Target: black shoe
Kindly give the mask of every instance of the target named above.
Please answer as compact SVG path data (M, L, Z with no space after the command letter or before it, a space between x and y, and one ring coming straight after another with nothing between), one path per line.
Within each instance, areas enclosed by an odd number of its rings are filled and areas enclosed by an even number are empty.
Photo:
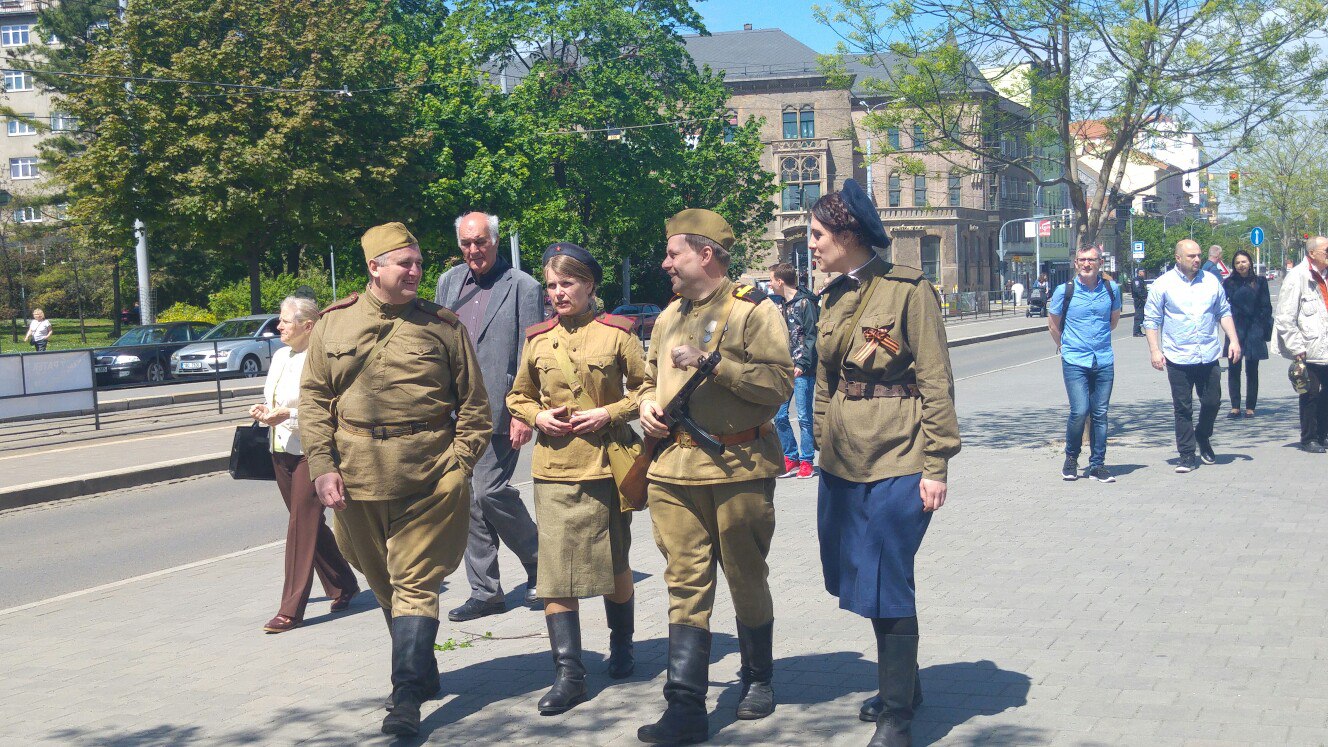
M637 734L639 741L650 744L683 745L700 743L709 740L708 714L706 708L711 640L711 635L708 630L680 624L670 624L668 676L664 691L667 707L662 717L656 723L640 727Z
M554 715L563 713L587 699L587 690L585 682L586 671L582 661L581 634L578 612L570 611L545 616L555 665L555 679L550 691L537 703L540 715Z
M860 708L859 717L861 721L873 723L877 721L884 707L883 701L879 693L864 700ZM915 712L923 703L923 693L919 675L915 674L913 706Z
M1238 419L1242 417L1242 414L1240 410L1234 410L1227 413L1227 419Z
M606 597L604 601L607 623L610 630L610 652L607 663L607 674L614 679L621 679L631 676L634 672L634 597L621 604L613 602Z
M1062 478L1066 481L1074 481L1078 479L1079 475L1077 461L1076 457L1066 456L1062 470Z
M1089 478L1099 482L1108 483L1112 483L1116 482L1116 478L1103 466L1097 466L1089 469L1087 474Z
M465 622L488 616L500 614L506 611L506 605L503 597L499 596L490 601L483 601L472 598L468 599L464 604L448 612L448 619L453 622Z
M764 718L772 713L775 707L775 700L771 684L773 673L772 635L773 621L756 628L749 628L738 620L737 627L741 660L740 678L742 690L736 710L736 718L742 720L752 720Z
M1181 474L1188 473L1198 468L1198 461L1194 455L1182 455L1179 459L1175 468L1175 472Z
M1198 449L1199 457L1204 464L1211 465L1216 464L1216 457L1210 441L1203 440L1198 442Z
M381 728L383 733L398 736L413 736L419 733L420 719L420 705L438 691L437 660L433 649L439 624L437 618L418 616L399 616L392 619L392 709L384 719Z
M1301 450L1308 453L1321 454L1328 450L1323 443L1317 440L1308 440L1300 445Z
M537 595L537 564L525 566L528 576L525 593L523 599L523 603L527 606L533 609L538 609L543 608Z
M877 728L867 747L911 747L911 724L914 715L917 679L917 654L919 637L914 635L878 635L878 681L883 708L877 720Z

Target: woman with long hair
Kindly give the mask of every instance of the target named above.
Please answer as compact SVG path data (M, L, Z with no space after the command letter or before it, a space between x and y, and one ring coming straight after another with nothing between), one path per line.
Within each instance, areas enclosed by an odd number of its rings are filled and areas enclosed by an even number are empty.
M1252 256L1246 250L1238 250L1233 257L1232 273L1222 282L1231 308L1233 321L1242 353L1241 360L1228 366L1228 384L1231 406L1228 418L1237 418L1242 416L1242 397L1241 374L1243 369L1245 373L1244 404L1244 417L1255 417L1259 384L1259 361L1268 359L1268 343L1271 339L1274 321L1269 288L1267 280L1255 272Z

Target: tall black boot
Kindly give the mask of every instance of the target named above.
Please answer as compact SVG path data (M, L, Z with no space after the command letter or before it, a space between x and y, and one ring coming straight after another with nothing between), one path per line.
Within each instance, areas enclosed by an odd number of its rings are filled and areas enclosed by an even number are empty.
M742 693L736 711L736 718L746 720L761 719L771 714L776 706L771 683L773 672L772 635L773 622L751 629L738 620L737 627L741 660L740 676L742 684Z
M538 703L540 715L553 715L562 713L587 699L587 691L585 681L586 671L582 661L581 631L578 612L572 611L545 616L555 667L555 680L550 690Z
M877 721L877 728L867 747L912 747L911 724L914 712L915 684L917 680L917 667L918 635L878 635L878 678L883 710Z
M883 701L879 693L864 700L861 707L859 715L860 720L867 722L876 722L883 709ZM919 675L915 673L913 707L915 711L922 705L924 699Z
M438 691L437 663L434 648L439 623L436 618L419 616L397 616L392 619L392 703L393 707L382 723L382 731L387 734L402 736L412 736L418 733L420 724L420 705Z
M650 744L689 745L707 741L709 734L708 713L706 708L711 640L710 631L689 625L671 624L669 628L669 655L668 676L664 691L667 707L661 719L655 723L638 728L638 740Z
M436 657L432 652L426 663L427 673L424 681L426 685L432 681L433 687L426 695L425 700L430 700L436 697L441 689L439 681L440 677ZM390 609L380 608L384 614L390 638L392 634L393 618ZM391 712L393 708L393 696L390 692L384 702L384 710Z
M615 603L605 596L604 603L608 627L610 631L610 652L608 660L607 673L613 679L625 678L634 673L634 596L623 603Z

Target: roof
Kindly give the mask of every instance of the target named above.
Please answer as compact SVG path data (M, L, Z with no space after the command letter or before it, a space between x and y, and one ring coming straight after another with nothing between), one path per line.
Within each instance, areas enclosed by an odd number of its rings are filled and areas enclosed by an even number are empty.
M1070 123L1070 130L1072 137L1078 139L1099 140L1108 137L1110 131L1105 122L1101 120L1085 120Z
M857 55L846 58L846 69L854 78L852 94L871 96L874 92L866 89L862 82L875 79L883 79L886 68L903 69L910 67L906 59L890 53L889 55ZM965 62L966 76L969 82L967 93L997 93L981 71L970 62ZM872 59L878 58L879 62Z
M728 81L810 77L822 77L817 52L780 29L757 29L714 33L710 35L686 35L682 37L688 52L698 67L707 66L716 71L723 71Z

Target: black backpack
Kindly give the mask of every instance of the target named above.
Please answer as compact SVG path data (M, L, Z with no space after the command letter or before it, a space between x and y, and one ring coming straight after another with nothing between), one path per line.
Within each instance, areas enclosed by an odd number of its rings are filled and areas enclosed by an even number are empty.
M1074 292L1075 281L1072 279L1065 284L1065 290L1059 316L1064 321ZM1101 277L1099 281L1106 284L1110 301L1110 306L1114 308L1117 302L1116 293L1111 282Z

